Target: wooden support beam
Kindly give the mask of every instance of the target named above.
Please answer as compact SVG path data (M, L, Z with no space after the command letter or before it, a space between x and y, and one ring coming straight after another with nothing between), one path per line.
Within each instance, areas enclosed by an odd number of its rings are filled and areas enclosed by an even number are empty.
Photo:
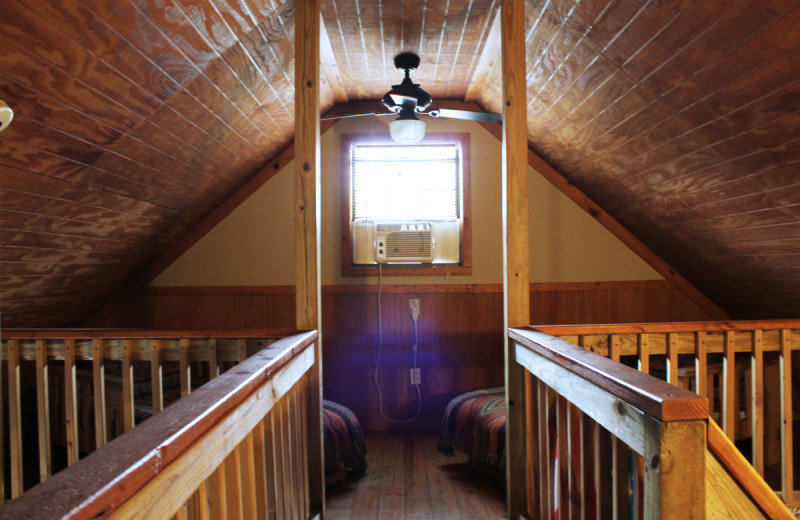
M295 4L295 54L296 58L295 81L295 144L296 148L295 173L295 237L296 325L299 330L321 329L320 266L319 242L320 232L320 51L320 0L306 0ZM309 505L312 513L324 518L324 483L322 409L322 362L321 339L315 343L315 364L309 375L308 411L307 422L309 430L307 450L308 454Z
M504 116L503 135L502 200L505 313L504 318L505 328L529 325L530 320L528 202L526 80L525 29L525 4L523 0L503 0L501 10ZM526 466L527 456L525 414L526 409L525 370L517 362L513 343L507 340L505 350L507 414L506 437L507 455L507 505L510 518L517 518L521 515L530 516L532 512L527 511L527 491L531 486L531 471Z

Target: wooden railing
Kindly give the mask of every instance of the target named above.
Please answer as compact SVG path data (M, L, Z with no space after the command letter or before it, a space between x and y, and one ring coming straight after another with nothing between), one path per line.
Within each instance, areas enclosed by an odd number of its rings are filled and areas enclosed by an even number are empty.
M524 412L524 438L508 440L522 444L526 460L509 460L509 464L524 464L527 478L527 511L511 511L511 517L554 518L557 510L558 518L705 518L705 459L708 406L706 398L674 386L545 334L530 330L510 329L515 363L509 370L524 370L524 403L516 403Z
M535 327L539 331L554 336L616 361L621 361L677 385L708 397L711 415L720 423L725 434L743 450L757 473L779 493L787 504L795 505L793 441L793 421L799 417L793 410L793 372L792 353L800 349L800 320L772 320L764 321L666 323L612 325L588 325ZM795 365L800 360L795 354Z
M289 333L285 331L250 330L220 331L92 330L5 330L1 332L0 357L6 364L0 374L0 417L2 421L4 408L8 410L8 438L3 440L4 428L0 427L0 455L9 456L8 475L5 464L0 464L0 490L8 489L10 499L19 496L25 488L48 478L58 469L73 464L108 441L134 427L136 419L159 412L170 402L187 395L195 388ZM8 378L7 388L1 383L4 375ZM0 504L6 497L6 493L0 493Z
M113 514L114 518L309 518L318 513L323 498L311 496L314 481L322 480L322 460L313 460L308 454L321 450L321 392L311 386L313 371L320 367L315 350L316 331L292 335L276 341L130 431L120 436L70 467L29 490L0 509L0 518L104 518ZM217 347L226 342L218 334Z

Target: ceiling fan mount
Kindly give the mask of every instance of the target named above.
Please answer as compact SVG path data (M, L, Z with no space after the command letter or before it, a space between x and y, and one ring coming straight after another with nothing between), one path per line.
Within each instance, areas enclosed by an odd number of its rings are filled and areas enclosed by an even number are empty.
M398 84L394 85L382 98L382 103L391 112L388 114L374 113L332 117L332 119L370 115L385 115L398 114L397 119L390 124L390 135L397 142L417 142L423 139L425 132L425 123L419 120L418 115L424 115L436 118L451 118L474 121L502 123L502 116L496 113L449 109L436 109L427 110L433 101L431 95L410 79L410 71L417 69L420 63L420 58L417 54L410 52L404 52L393 57L396 68L404 71L404 79Z
M420 63L420 59L418 55L408 52L397 54L394 59L394 63L397 69L404 71L405 76L401 83L393 86L391 90L384 95L382 101L386 108L393 112L400 112L402 117L407 119L414 118L413 112L422 112L432 103L432 97L417 84L410 79L410 71L417 69Z

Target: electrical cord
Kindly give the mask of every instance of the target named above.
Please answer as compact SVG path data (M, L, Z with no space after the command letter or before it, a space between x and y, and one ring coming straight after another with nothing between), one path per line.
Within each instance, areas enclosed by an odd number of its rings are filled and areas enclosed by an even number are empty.
M378 262L378 269L379 273L378 282L377 305L378 317L378 333L379 337L376 366L374 374L374 383L377 390L379 401L379 412L381 417L387 421L396 424L406 424L412 422L418 418L421 412L422 402L421 392L419 383L414 383L417 395L417 410L413 417L401 420L389 418L383 411L382 400L382 393L379 381L379 372L381 359L383 338L382 327L382 311L381 306L382 284L382 264ZM418 316L412 318L414 325L415 340L412 347L413 355L413 369L417 369L418 337Z

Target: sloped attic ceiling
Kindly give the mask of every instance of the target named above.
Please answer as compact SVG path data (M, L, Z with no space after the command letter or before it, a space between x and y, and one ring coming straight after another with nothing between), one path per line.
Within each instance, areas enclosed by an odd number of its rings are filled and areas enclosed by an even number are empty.
M16 109L15 121L0 137L0 311L3 326L68 326L82 323L248 180L271 164L270 159L291 143L293 131L293 3L274 0L4 0L0 5L0 97ZM800 2L745 1L554 0L527 3L528 143L546 160L735 318L800 316L800 147L797 143L800 100ZM321 0L324 25L322 105L325 112L337 102L378 99L399 76L390 63L398 50L416 50L424 61L414 77L434 98L476 101L487 110L501 111L498 1L417 0L413 2Z

